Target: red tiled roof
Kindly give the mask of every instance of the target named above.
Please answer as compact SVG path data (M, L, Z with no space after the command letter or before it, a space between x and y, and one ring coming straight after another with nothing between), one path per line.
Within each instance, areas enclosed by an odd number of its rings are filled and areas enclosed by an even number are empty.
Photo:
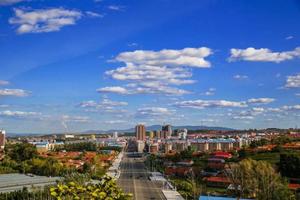
M289 189L295 190L300 189L300 184L293 184L291 183L288 185Z
M211 182L226 183L230 183L230 180L226 177L209 177L205 178L206 181Z

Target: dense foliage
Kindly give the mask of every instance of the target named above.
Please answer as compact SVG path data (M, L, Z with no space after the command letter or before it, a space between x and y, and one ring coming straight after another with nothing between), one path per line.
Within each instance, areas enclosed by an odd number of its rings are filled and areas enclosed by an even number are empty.
M56 199L59 200L70 200L83 199L96 200L100 199L107 200L127 200L131 199L131 195L129 194L124 193L121 189L117 187L115 180L108 176L103 176L99 181L99 183L95 184L90 183L85 185L80 184L75 182L69 182L65 184L61 183L57 185L50 188L51 195Z
M294 200L295 198L289 189L287 183L277 174L272 166L268 162L251 160L252 159L246 159L230 167L227 171L227 175L231 181L234 189L234 192L237 197L254 198L258 200Z
M96 143L92 142L81 142L79 143L72 143L60 145L56 147L55 148L56 151L66 150L67 151L95 151L97 150L97 146Z
M296 153L285 153L280 155L279 169L282 175L287 177L300 178L300 155Z
M34 145L27 143L18 143L16 144L8 144L5 146L5 150L6 154L7 155L12 159L18 162L27 160L33 158L37 157L38 153L36 148Z

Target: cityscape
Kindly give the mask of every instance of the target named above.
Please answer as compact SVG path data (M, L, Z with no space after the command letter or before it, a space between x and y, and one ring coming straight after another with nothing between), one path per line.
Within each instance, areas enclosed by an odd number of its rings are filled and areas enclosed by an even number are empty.
M225 0L121 0L0 0L0 200L193 200L300 200L300 25L300 0L255 0L249 1Z

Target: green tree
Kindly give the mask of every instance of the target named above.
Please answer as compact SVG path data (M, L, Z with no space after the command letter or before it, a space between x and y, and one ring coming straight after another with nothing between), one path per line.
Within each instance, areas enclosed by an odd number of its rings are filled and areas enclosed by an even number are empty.
M279 169L282 175L287 177L296 178L300 178L300 155L295 153L285 153L280 155Z
M29 159L37 157L38 153L36 148L34 145L27 143L16 143L18 144L7 145L6 150L8 156L12 159L19 162L20 161L22 161L29 160Z
M287 183L277 174L272 166L267 162L261 161L257 161L250 159L246 159L234 165L230 165L230 169L227 172L227 177L231 180L234 190L235 194L238 198L242 197L249 198L254 198L260 200L294 200L295 197L288 188Z

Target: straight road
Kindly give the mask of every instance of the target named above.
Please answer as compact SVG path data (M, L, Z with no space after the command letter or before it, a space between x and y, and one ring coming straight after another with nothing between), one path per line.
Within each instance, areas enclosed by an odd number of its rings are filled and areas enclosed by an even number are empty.
M118 185L126 192L132 193L135 200L165 200L165 199L161 190L162 188L162 184L158 182L154 182L149 180L148 177L149 175L146 169L142 158L136 158L128 157L127 153L125 151L124 157L122 161L120 166L121 170L121 174L119 179L118 180Z

